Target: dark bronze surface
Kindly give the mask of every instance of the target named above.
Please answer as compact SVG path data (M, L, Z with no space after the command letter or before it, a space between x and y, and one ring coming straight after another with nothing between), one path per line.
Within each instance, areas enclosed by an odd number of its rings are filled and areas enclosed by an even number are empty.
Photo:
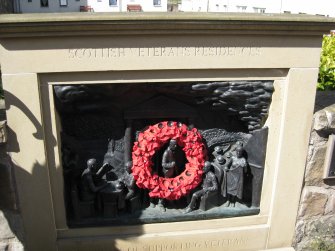
M54 86L56 108L61 118L62 130L61 134L66 206L68 223L70 227L101 225L130 224L195 220L258 214L264 167L268 129L263 126L271 101L273 86L273 81L227 81L223 82L122 84ZM133 142L137 140L138 134L149 126L162 121L176 121L186 124L190 129L194 127L199 130L208 153L201 184L186 196L174 201L149 197L148 191L138 188L131 172L132 161L131 156ZM184 152L172 139L152 156L152 171L165 178L175 177L183 171L187 162Z

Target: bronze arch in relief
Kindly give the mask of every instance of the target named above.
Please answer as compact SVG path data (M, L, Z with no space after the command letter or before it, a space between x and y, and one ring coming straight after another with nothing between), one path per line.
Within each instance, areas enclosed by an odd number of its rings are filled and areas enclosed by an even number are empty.
M116 225L208 219L258 214L261 194L268 129L264 125L271 101L273 90L273 81L227 81L223 82L198 82L82 85L54 85L54 91L56 108L61 120L62 159L64 178L64 192L68 224L73 227L100 225ZM149 191L138 187L132 173L132 155L133 145L138 139L139 134L150 126L165 121L172 121L186 125L190 131L195 127L202 137L207 154L203 167L202 181L186 195L177 200L172 200L149 197ZM161 177L174 177L184 171L187 160L181 147L168 140L151 158L152 172Z

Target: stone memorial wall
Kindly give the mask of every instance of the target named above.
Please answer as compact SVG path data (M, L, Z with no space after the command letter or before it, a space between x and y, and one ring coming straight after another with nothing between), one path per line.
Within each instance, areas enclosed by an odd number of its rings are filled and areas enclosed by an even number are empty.
M0 22L1 61L7 109L8 137L7 149L14 171L20 212L22 216L26 249L33 250L221 250L292 250L291 246L298 207L306 157L322 34L333 25L334 19L316 17L232 15L228 17L209 15L158 16L149 14L106 16L102 14L91 16L83 15L73 16L61 15L49 20L47 16L2 16Z

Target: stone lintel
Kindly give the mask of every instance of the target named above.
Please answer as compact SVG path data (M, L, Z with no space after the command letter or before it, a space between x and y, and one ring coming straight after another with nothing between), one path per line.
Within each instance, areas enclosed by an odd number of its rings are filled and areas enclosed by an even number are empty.
M0 18L0 37L22 37L45 36L99 35L148 34L245 34L290 35L320 35L328 33L335 25L335 18L331 18L320 16L305 15L265 14L243 13L135 13L96 13L56 13L52 14L22 14L2 15Z

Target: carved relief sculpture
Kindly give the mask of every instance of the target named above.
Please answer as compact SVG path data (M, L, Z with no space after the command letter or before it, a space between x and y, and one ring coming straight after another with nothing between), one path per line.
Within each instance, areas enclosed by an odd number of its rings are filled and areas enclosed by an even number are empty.
M72 227L98 225L132 224L197 219L207 219L230 216L257 214L259 210L267 135L267 128L263 127L269 107L273 90L272 81L235 81L233 82L220 82L131 84L55 86L56 107L62 123L62 152L65 196L68 224Z

